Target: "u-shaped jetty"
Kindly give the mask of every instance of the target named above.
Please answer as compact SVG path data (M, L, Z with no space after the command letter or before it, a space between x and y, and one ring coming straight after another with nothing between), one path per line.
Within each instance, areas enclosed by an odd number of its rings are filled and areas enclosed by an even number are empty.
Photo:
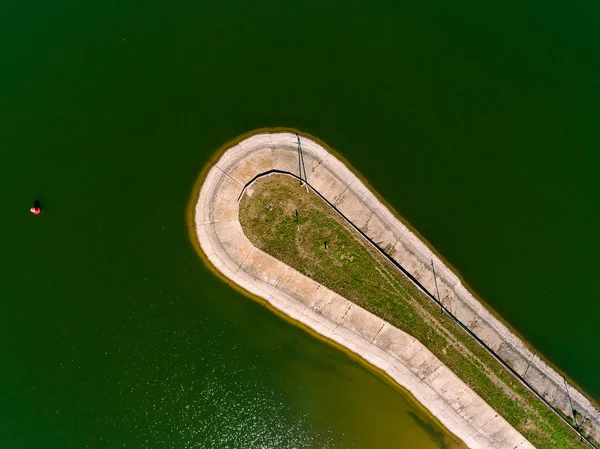
M254 246L246 236L238 219L240 199L248 186L263 175L270 173L288 173L301 179L379 250L405 272L420 289L446 309L475 340L489 351L521 382L529 388L553 409L570 417L572 413L571 404L578 413L578 425L596 440L600 440L600 414L590 401L536 354L472 295L453 271L373 194L361 179L330 151L313 139L288 132L262 132L241 140L225 150L204 174L193 213L195 231L199 245L208 262L226 278L256 297L327 338L340 344L381 370L407 390L446 427L473 449L526 449L535 447L421 343L413 337L304 275Z

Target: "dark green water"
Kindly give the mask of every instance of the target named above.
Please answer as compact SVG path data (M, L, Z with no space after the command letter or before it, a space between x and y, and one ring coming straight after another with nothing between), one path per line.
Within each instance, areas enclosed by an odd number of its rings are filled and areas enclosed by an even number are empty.
M261 126L292 126L311 133L333 146L461 272L470 285L524 336L595 398L600 398L599 302L595 280L600 248L600 189L597 183L600 143L597 107L600 102L600 7L596 1L487 3L471 1L378 2L211 2L121 1L88 3L63 1L0 3L0 183L2 252L0 258L0 448L440 448L440 436L399 393L342 354L289 325L221 283L205 269L189 244L183 212L194 180L210 154L231 137ZM36 197L46 206L43 216L33 218L27 210Z

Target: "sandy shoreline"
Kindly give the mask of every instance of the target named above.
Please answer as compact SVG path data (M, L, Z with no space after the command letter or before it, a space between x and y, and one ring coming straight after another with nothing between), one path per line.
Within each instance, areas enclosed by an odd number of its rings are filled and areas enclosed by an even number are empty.
M243 140L226 151L207 174L201 188L195 210L196 233L200 246L210 262L221 273L249 292L268 301L273 307L308 326L320 334L346 347L382 370L408 390L450 430L472 448L522 448L534 447L451 372L421 344L408 335L316 283L254 247L245 236L237 219L239 196L244 186L258 174L277 169L299 174L297 137L289 133L263 133ZM532 353L521 340L497 319L470 294L455 274L422 242L387 209L344 164L319 144L303 136L302 141L303 169L311 185L416 278L427 290L434 289L430 260L434 260L440 295L445 306L544 396L553 405L570 413L562 377ZM575 407L585 419L591 429L598 429L598 413L589 401L575 389L569 388Z

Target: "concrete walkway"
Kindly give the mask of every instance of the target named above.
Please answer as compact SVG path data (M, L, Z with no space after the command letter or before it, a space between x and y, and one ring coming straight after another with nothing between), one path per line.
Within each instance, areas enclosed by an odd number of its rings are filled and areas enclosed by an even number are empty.
M388 374L397 382L407 389L447 427L471 448L523 449L534 447L420 343L412 337L308 278L253 246L244 234L238 219L238 200L244 188L257 176L270 170L281 170L308 178L308 183L405 269L429 291L435 291L431 260L435 263L438 287L443 304L478 337L504 359L516 372L533 385L555 407L570 412L562 378L555 371L536 356L466 290L456 275L449 269L408 229L389 211L345 165L321 146L307 138L301 138L302 150L299 154L297 136L289 133L266 133L249 137L226 151L207 175L202 185L195 211L196 232L201 248L217 270L243 288L292 318L305 324L324 336L348 348ZM597 430L600 417L590 402L575 389L570 388L571 399L590 427Z

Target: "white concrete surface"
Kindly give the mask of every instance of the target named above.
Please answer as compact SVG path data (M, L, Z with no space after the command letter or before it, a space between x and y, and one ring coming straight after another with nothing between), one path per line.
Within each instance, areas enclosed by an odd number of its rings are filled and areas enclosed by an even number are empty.
M225 276L251 293L266 300L274 307L326 337L341 344L384 371L409 391L445 425L471 448L498 449L523 449L534 447L420 343L413 338L256 248L245 236L238 220L238 198L244 186L257 175L273 169L283 170L298 175L298 152L296 135L288 133L265 133L250 137L224 152L204 180L195 209L195 222L198 241L208 260ZM305 137L301 137L302 149L309 183L425 286L430 291L435 291L430 261L434 260L440 295L444 304L483 341L496 351L556 407L570 414L562 377L529 350L524 343L486 309L462 284L459 278L434 255L431 250L388 210L352 171L320 145ZM600 414L586 398L574 388L569 387L576 408L582 415L588 430L599 440Z

